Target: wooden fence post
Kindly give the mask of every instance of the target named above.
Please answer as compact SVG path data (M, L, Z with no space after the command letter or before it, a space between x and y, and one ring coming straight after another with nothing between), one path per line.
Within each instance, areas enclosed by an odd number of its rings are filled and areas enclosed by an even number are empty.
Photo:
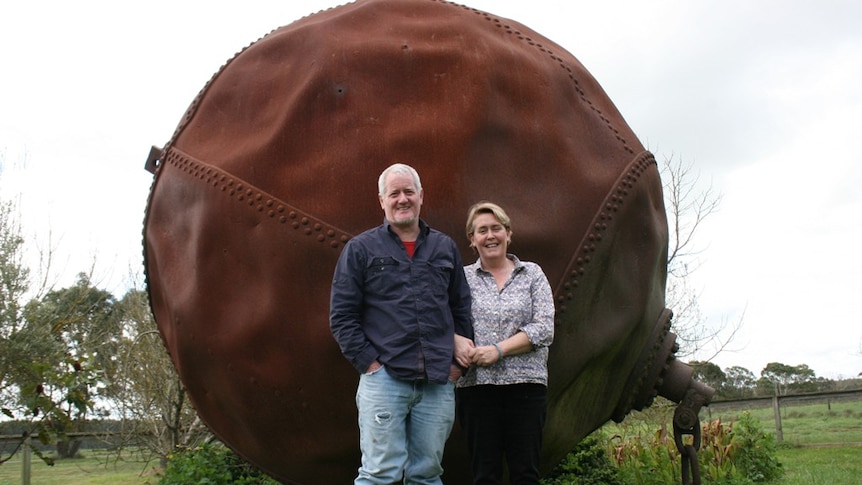
M22 460L22 485L31 485L31 438L28 433L24 440Z
M780 406L779 402L779 398L776 393L773 397L773 406L775 423L776 431L776 438L778 442L783 442L783 434L781 420Z

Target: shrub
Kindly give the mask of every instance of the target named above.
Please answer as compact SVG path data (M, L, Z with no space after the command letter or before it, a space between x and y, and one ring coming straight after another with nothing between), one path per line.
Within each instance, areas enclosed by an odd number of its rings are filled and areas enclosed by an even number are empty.
M736 450L734 461L738 470L748 479L754 482L766 482L780 478L783 474L783 468L776 458L777 444L774 436L763 432L758 421L745 411L734 425L732 435L732 441Z
M713 485L738 485L765 482L780 478L783 471L776 457L777 446L774 437L762 431L757 421L747 411L734 423L725 424L718 420L701 425L701 449L697 452L701 483ZM640 434L626 438L616 435L611 438L612 453L619 470L619 477L626 483L645 485L656 485L681 482L681 457L672 436L668 432L664 424L659 430L651 435ZM691 436L685 437L690 445Z
M278 482L270 478L243 460L229 449L220 443L209 443L196 447L182 450L175 454L168 457L168 462L163 476L158 483L161 485L278 485Z
M611 463L604 445L594 433L581 441L554 470L550 475L540 482L544 485L567 485L571 484L586 485L622 485L617 473L616 467Z
M614 460L619 470L619 475L625 484L660 485L672 483L681 483L681 459L672 437L667 431L667 427L663 426L653 434L642 435L638 434L624 439L621 435L614 435L611 439L611 443Z

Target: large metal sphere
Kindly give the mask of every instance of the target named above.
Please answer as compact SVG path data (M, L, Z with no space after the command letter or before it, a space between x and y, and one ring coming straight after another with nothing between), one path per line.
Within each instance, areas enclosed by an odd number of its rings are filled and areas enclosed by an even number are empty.
M341 355L328 327L328 300L333 267L346 239L383 221L376 195L376 177L388 165L399 160L418 168L425 191L422 218L462 243L464 261L472 261L463 227L469 205L484 198L501 204L513 218L515 253L544 267L557 298L556 340L552 347L544 464L550 468L589 432L639 403L637 393L653 389L648 370L661 360L667 318L664 314L667 230L657 166L599 85L576 58L555 43L517 22L451 3L432 0L363 0L311 15L268 34L232 58L199 93L160 155L145 222L145 259L152 308L166 346L200 416L220 438L248 460L287 483L349 483L359 464L355 390L358 376ZM465 444L456 428L445 455L446 484L467 483Z

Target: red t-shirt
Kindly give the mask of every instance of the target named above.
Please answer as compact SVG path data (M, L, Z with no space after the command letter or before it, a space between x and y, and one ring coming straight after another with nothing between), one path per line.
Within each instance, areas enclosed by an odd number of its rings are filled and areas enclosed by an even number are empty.
M415 250L416 241L402 241L405 246L407 252L410 258L411 257L412 258L414 254Z

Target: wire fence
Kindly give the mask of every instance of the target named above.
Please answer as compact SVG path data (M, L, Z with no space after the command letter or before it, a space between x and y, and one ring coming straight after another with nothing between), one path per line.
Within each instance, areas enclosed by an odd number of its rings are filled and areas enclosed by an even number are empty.
M701 411L701 416L710 420L719 419L724 420L741 412L748 411L773 422L776 439L780 442L786 441L785 430L790 429L789 441L802 446L821 446L844 445L862 446L862 389L845 391L821 392L791 395L715 401ZM806 429L805 419L816 423L817 431Z

